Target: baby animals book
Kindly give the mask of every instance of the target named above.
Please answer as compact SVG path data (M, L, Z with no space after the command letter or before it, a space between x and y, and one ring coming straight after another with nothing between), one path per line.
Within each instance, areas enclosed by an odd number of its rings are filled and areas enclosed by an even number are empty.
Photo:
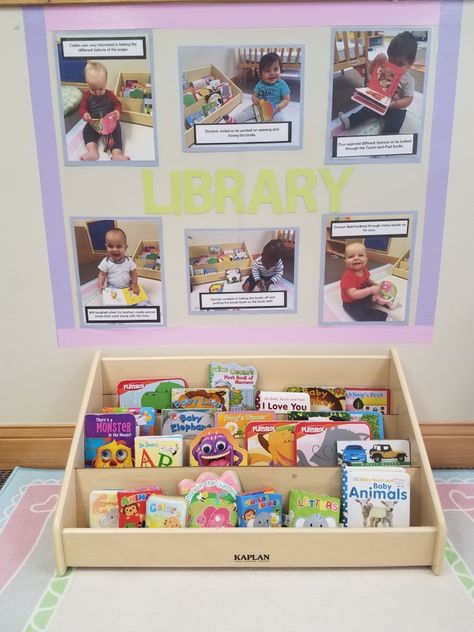
M132 306L148 300L148 296L141 286L139 288L139 294L135 294L130 288L104 288L102 294L103 306Z
M376 66L373 71L367 87L357 88L351 98L355 101L369 108L379 114L384 115L389 107L394 96L400 80L404 73L404 69L387 61Z
M347 527L366 528L379 528L408 527L410 523L410 475L404 468L392 467L349 467L342 465L343 525Z

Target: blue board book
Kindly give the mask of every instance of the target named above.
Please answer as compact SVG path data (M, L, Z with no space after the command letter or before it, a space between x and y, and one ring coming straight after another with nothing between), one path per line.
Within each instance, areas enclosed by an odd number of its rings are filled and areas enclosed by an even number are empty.
M266 491L244 494L237 496L238 527L261 528L282 527L282 495L278 493Z

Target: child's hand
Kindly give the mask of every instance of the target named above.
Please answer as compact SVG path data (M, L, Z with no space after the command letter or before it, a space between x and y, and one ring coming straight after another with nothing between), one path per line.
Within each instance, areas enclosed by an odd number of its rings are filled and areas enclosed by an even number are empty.
M134 283L132 283L130 288L133 293L137 295L139 295L140 291L138 284Z
M371 286L371 293L375 296L379 293L380 289L380 285L379 284L375 284Z
M262 280L261 279L258 283L259 290L262 291L266 291L266 289L267 289L264 281Z
M82 118L83 118L84 121L88 123L89 122L93 119L92 118L89 112L85 112Z

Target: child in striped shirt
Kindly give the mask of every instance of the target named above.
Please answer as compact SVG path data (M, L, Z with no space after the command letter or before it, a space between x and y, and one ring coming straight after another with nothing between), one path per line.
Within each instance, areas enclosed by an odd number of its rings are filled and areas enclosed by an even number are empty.
M283 263L281 258L283 246L281 240L277 239L271 239L264 247L261 256L254 259L252 266L252 270L251 274L244 283L242 287L244 292L251 292L257 287L259 291L268 291L271 285L277 283L282 278L284 269Z

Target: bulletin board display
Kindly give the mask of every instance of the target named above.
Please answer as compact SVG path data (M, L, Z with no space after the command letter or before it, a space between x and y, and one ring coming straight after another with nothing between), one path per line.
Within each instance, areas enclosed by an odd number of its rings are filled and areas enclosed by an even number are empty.
M462 3L445 1L277 3L278 11L268 11L268 4L162 4L107 6L24 7L25 37L58 341L63 346L215 343L430 342L435 321L454 105Z

